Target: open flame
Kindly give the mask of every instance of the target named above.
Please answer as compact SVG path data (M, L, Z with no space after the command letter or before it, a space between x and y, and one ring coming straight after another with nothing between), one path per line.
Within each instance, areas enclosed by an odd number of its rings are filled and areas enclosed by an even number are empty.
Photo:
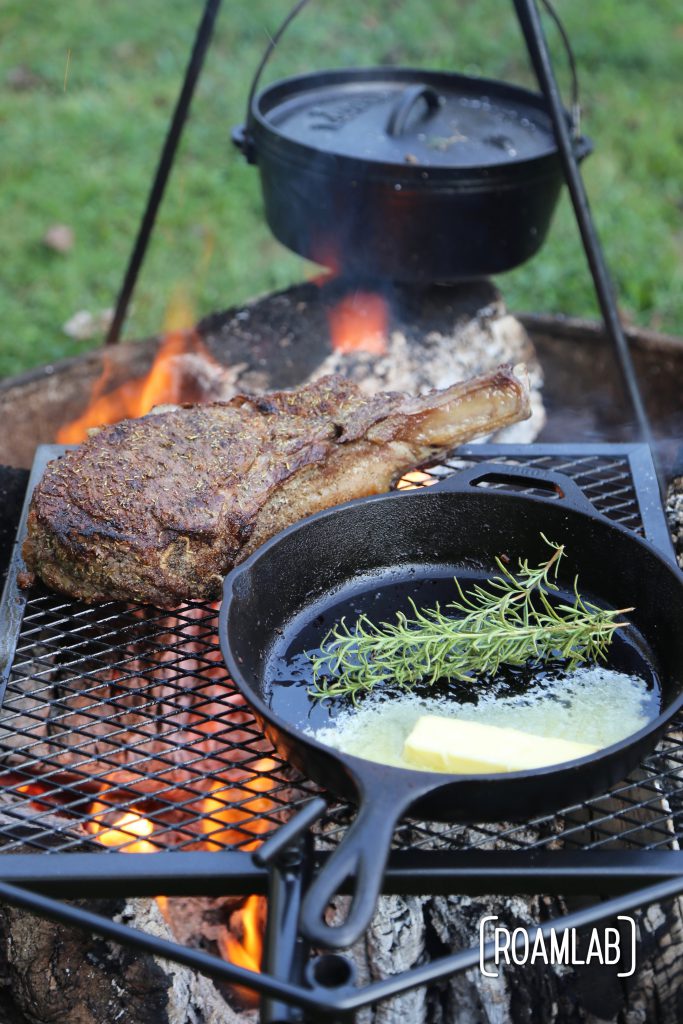
M352 288L326 310L332 346L335 351L346 354L362 351L378 356L386 354L388 349L389 307L382 295L368 289ZM316 273L311 281L323 289L344 277L344 270L337 247L329 237L321 237L312 244L314 261L327 269L322 273Z
M241 942L227 929L219 935L218 941L219 947L224 958L239 966L255 971L260 971L263 948L260 920L262 913L263 898L257 895L248 897L241 912L243 938Z
M224 368L213 358L194 328L194 318L191 307L184 296L179 293L170 302L166 317L165 334L148 375L138 378L128 379L115 387L110 386L115 367L112 356L106 353L103 358L104 370L94 385L88 406L78 418L60 428L55 440L61 444L77 444L86 439L90 429L145 415L156 405L203 400L200 379L201 375L213 370L218 378L224 373Z
M199 800L200 826L203 837L198 844L199 849L216 850L240 844L243 850L253 850L262 843L261 835L273 826L267 819L259 816L276 810L276 804L265 795L277 784L269 774L278 764L268 757L257 760L251 768L254 774L239 782L223 782L218 779L212 780L211 794ZM90 821L87 828L100 844L130 853L153 853L166 845L161 838L154 842L155 823L136 806L117 811L104 792L101 800L94 800L89 807ZM257 972L261 970L266 902L263 896L251 895L236 915L242 938L238 938L228 926L221 926L216 938L220 954L232 963ZM258 994L241 986L232 986L244 1006L255 1007L259 1001ZM162 896L155 898L162 914L170 924L168 897ZM254 839L244 845L245 833L254 835Z
M89 825L89 831L94 834L99 842L106 846L119 848L121 852L136 853L156 852L159 848L144 837L153 835L154 827L152 821L142 815L135 809L112 813L111 808L98 801L94 801L90 808L92 819Z
M347 354L360 351L364 351L377 356L386 354L388 347L388 309L386 301L379 294L368 291L353 291L341 298L328 312L328 316L332 345L336 351Z
M238 939L232 931L226 928L222 930L217 939L219 950L223 958L238 966L257 972L262 971L263 935L265 924L265 898L257 895L248 897L243 907L233 917L240 916L242 939ZM256 993L241 986L233 986L245 1006L252 1007L259 1005L259 998Z

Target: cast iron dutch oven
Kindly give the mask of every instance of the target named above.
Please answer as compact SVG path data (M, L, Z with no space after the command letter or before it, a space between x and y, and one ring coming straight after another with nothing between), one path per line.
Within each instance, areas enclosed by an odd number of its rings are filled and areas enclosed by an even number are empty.
M447 282L502 272L520 264L536 252L545 239L563 179L561 163L544 97L508 83L447 72L394 67L323 70L278 81L256 94L258 80L269 55L268 50L257 72L249 98L246 126L232 136L249 161L258 165L267 220L275 236L288 248L316 262L350 274L419 282ZM590 142L579 135L576 112L573 132L576 158L581 159L591 151Z
M683 704L683 574L652 545L599 514L567 476L490 465L464 471L432 487L362 499L318 513L272 538L226 578L219 626L221 646L231 676L280 754L314 781L360 806L356 820L307 893L302 910L302 928L315 943L334 948L347 947L363 932L372 917L396 821L409 809L416 818L446 821L514 820L579 801L621 780L654 745L667 723ZM559 583L571 594L576 573L583 596L612 608L636 607L610 653L611 664L657 680L661 690L660 712L634 735L579 760L531 771L484 775L450 775L391 767L339 752L313 738L306 729L330 723L328 705L308 696L309 681L287 668L291 654L315 647L340 614L382 599L369 610L380 619L388 618L412 596L424 605L425 587L458 579L486 579L496 574L495 557L528 558L532 565L547 559L548 549L540 534L567 546ZM348 876L356 878L353 901L345 924L331 929L322 920L326 904ZM519 479L549 489L537 496L479 485Z

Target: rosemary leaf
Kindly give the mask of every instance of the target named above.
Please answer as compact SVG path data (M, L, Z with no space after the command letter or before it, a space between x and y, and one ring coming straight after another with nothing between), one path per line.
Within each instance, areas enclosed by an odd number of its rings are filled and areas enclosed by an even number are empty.
M565 547L542 536L553 552L541 565L531 568L526 560L520 561L517 573L513 575L499 559L495 561L501 573L484 585L476 584L466 595L456 578L456 599L445 606L419 609L411 599L412 616L398 611L395 622L374 623L363 613L351 629L343 619L325 636L318 654L308 654L313 666L313 686L309 693L319 699L349 695L355 703L361 694L388 682L407 689L419 682L434 683L439 679L469 681L478 676L495 673L502 665L519 666L531 662L567 660L569 669L587 661L604 661L615 631L626 624L618 618L633 609L605 610L582 599L575 579L573 604L551 602L549 594L559 591L555 581Z

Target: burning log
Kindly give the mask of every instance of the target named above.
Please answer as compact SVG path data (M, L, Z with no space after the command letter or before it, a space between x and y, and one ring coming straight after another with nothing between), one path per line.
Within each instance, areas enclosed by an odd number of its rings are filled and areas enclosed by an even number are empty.
M75 1024L185 1024L195 1021L218 1022L222 1024L255 1024L256 1014L243 1009L232 996L233 1006L213 982L181 965L172 964L54 923L41 921L38 928L34 916L10 907L0 907L0 949L2 956L2 973L0 977L0 1016L10 1024L52 1024L57 1020ZM86 908L171 941L175 937L154 900L103 901L87 903Z
M548 1024L576 1024L598 1020L607 1024L679 1024L683 1008L681 954L683 950L683 901L677 900L635 914L638 937L636 974L625 983L616 976L619 968L592 963L584 966L532 965L503 967L498 978L486 978L477 968L456 976L437 986L406 993L377 1007L363 1010L355 1024L477 1024L504 1021L508 1024L542 1020ZM367 934L350 951L360 985L386 978L435 958L479 945L479 923L484 914L495 915L511 930L519 926L534 929L549 918L558 919L582 906L582 901L543 896L529 898L492 896L383 897ZM328 919L337 924L345 914L345 900L339 897Z

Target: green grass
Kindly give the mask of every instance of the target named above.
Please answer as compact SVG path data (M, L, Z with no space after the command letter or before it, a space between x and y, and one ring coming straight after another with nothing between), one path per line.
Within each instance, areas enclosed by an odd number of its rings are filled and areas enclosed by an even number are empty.
M0 298L0 376L92 348L99 341L77 342L64 336L61 326L78 309L97 311L113 304L137 227L202 7L200 0L110 0L97 6L86 0L49 0L41 4L4 0L0 5ZM678 0L596 0L561 5L581 70L585 131L595 140L596 152L584 165L587 188L625 316L637 323L683 335L683 119L679 116L683 69L683 19ZM310 265L286 252L271 236L262 216L258 176L229 145L230 127L243 119L249 80L267 38L289 6L289 0L225 1L124 333L133 339L159 330L170 295L180 286L190 290L198 317L309 275ZM510 0L409 0L337 5L314 0L283 41L269 73L271 78L336 64L413 63L532 83ZM498 279L510 308L596 316L595 302L567 198L562 199L546 247L531 263ZM65 255L48 250L41 241L47 228L58 221L73 227L76 245ZM566 87L567 76L561 50L549 29L561 84ZM28 70L18 89L14 68Z

